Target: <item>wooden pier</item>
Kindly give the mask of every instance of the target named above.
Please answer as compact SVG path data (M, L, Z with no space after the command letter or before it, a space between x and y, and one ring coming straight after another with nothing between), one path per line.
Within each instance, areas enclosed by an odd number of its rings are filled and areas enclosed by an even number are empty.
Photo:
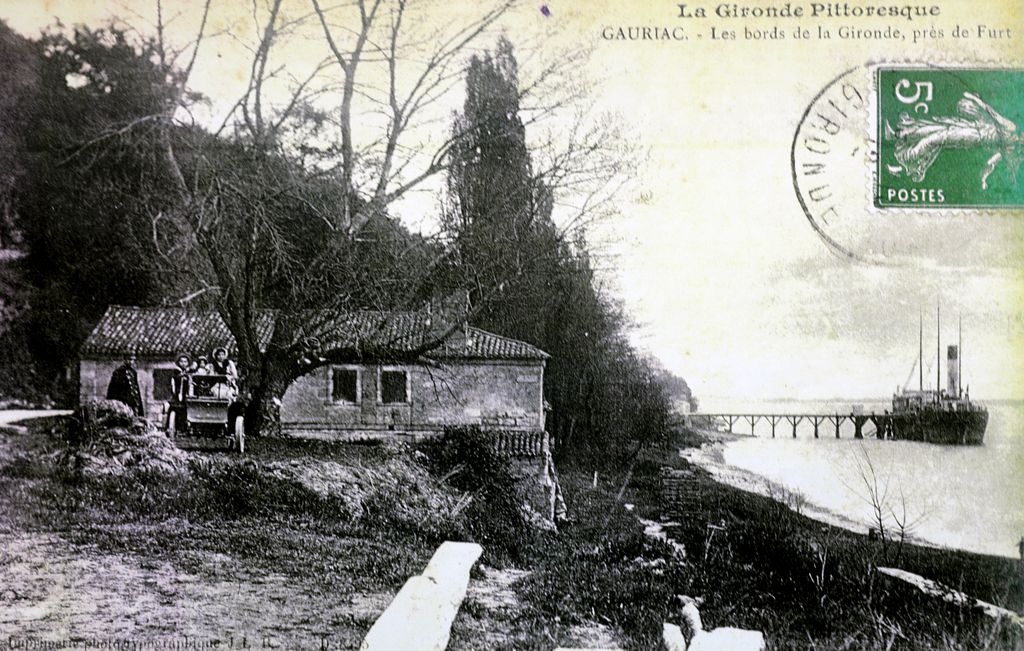
M879 439L892 438L894 416L890 414L853 414L803 414L693 413L680 416L673 420L672 424L716 429L719 422L725 425L729 433L745 433L751 436L757 436L757 424L763 420L765 424L762 429L769 429L771 437L775 438L779 429L788 429L793 438L797 438L799 424L806 422L811 425L814 438L820 438L823 430L840 439L844 423L849 422L852 426L852 434L854 438L861 439L868 435ZM739 422L749 426L749 432L736 432L735 427Z

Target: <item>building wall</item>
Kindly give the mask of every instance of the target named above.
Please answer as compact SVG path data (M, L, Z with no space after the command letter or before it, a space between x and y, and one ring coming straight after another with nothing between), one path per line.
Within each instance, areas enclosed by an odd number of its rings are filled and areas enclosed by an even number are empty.
M80 403L90 399L105 398L112 373L125 360L119 359L96 360L80 360L79 369ZM173 359L148 359L142 358L137 360L136 367L141 396L145 406L147 417L158 423L165 411L166 401L154 399L154 386L153 370L158 369L175 370L175 365Z
M467 361L434 366L412 364L395 366L365 365L339 366L357 370L359 386L358 400L354 403L334 402L331 395L331 367L322 367L299 379L288 389L282 403L282 422L286 430L343 431L437 431L448 425L469 425L518 430L541 430L544 426L543 390L543 361ZM105 397L111 374L124 360L81 360L80 365L80 401ZM163 415L167 403L153 396L153 370L158 369L174 370L173 359L139 359L137 365L139 384L147 415L155 421ZM407 403L384 404L379 401L379 371L383 369L405 370L408 374Z
M358 371L359 395L356 403L338 403L331 399L331 367L320 368L298 380L287 391L282 404L282 422L288 429L365 430L439 430L448 425L477 425L521 430L542 429L544 425L543 396L543 362L488 362L464 362L436 366L414 365L382 366L376 365L338 366ZM379 374L381 370L405 370L408 375L408 402L403 404L383 404L379 399Z

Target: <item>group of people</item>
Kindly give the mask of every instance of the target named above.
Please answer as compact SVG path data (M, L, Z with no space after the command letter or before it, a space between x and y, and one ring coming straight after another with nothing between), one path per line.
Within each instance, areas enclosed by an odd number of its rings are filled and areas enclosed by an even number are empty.
M226 347L217 347L210 357L199 355L194 361L191 356L184 353L180 354L176 360L177 371L171 378L171 393L173 402L182 403L186 397L199 395L208 397L231 398L237 395L238 373L236 364L228 356ZM135 355L128 355L123 363L113 371L108 387L107 398L125 403L137 416L145 417L145 405L142 399L137 375ZM205 376L224 376L223 380L210 378Z
M238 394L238 374L236 364L229 359L227 349L223 347L217 347L210 357L199 355L194 361L190 355L183 353L178 356L175 363L178 371L171 377L171 388L172 400L167 413L166 429L171 430L170 415L175 413L175 422L178 429L186 425L187 419L186 398L193 397L213 398L234 400Z
M205 395L212 395L218 397L227 397L226 393L237 391L238 372L235 363L229 358L227 349L223 347L217 347L209 358L203 355L197 356L194 361L191 356L184 353L180 354L176 360L177 372L171 379L172 384L171 388L175 401L182 402L189 393L189 385L194 385L195 390ZM193 376L210 376L212 375L224 376L226 381L211 382L203 378L193 381Z

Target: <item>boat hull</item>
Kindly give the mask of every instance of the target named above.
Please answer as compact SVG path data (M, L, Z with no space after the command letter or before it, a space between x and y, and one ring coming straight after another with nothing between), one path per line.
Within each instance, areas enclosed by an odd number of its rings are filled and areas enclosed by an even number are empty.
M898 440L920 441L931 443L957 445L979 445L983 443L988 420L988 411L974 409L958 411L924 410L915 413L893 414L890 438Z

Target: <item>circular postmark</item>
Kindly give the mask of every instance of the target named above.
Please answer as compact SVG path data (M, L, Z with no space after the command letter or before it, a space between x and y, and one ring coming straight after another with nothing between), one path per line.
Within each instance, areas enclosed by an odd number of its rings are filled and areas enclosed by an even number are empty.
M1021 205L1014 205L1016 183L1013 99L999 97L999 85L987 89L991 104L983 102L978 91L990 69L912 65L867 64L845 70L829 81L809 102L795 131L791 149L791 170L795 193L808 222L828 248L841 257L861 262L884 265L981 266L1000 267L1018 264L1024 235ZM984 176L992 161L996 161L996 176ZM994 112L997 104L1010 117Z

